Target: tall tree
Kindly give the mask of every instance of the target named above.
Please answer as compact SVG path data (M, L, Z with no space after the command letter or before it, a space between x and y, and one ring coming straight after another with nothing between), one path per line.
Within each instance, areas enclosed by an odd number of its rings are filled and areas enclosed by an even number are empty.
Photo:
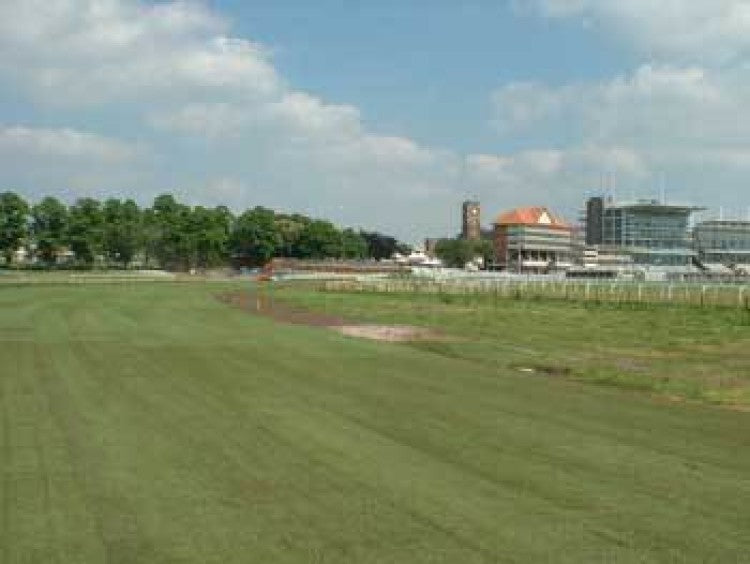
M279 214L275 216L275 222L279 237L279 244L275 253L277 256L290 257L296 257L297 244L302 231L312 220L305 216L298 214L286 215L288 214Z
M155 198L151 211L148 215L148 226L153 233L152 247L151 251L163 268L174 270L189 270L196 262L196 241L195 232L191 224L191 210L188 206L178 203L172 195L164 194Z
M66 235L68 223L68 210L66 206L54 197L45 197L42 201L32 207L31 214L32 218L31 227L32 236L36 244L36 252L38 257L47 264L54 264L58 253L66 244Z
M237 218L230 239L230 248L233 255L239 259L256 266L262 266L272 258L280 242L280 235L275 220L275 215L273 211L262 207L257 207L251 210L246 211Z
M342 258L353 259L361 259L367 256L368 249L367 244L363 237L352 229L346 228L341 233L341 254Z
M141 215L142 225L141 233L143 250L143 262L146 267L153 266L158 259L159 255L159 247L161 235L161 227L155 211L151 208L144 208Z
M143 224L141 211L136 203L132 200L121 201L117 199L108 199L103 205L103 250L110 261L118 263L127 269L136 254L143 247Z
M0 251L4 256L7 264L11 264L13 255L28 234L28 219L29 207L26 201L18 195L12 192L0 193Z
M175 270L212 267L225 264L232 255L242 259L248 264L262 265L274 256L316 259L329 258L361 259L366 257L387 258L397 250L409 250L393 238L377 233L356 232L349 228L341 230L328 221L312 219L301 214L278 214L260 206L246 211L236 219L224 205L212 209L199 206L192 208L179 202L170 194L161 194L155 198L152 206L141 210L133 200L108 199L103 204L91 198L82 198L68 208L54 198L45 198L31 209L31 241L36 243L37 255L49 264L54 263L61 249L68 245L80 263L90 266L100 255L106 257L108 265L116 263L127 268L138 253L143 253L144 264ZM2 197L8 202L18 203L7 194Z
M304 227L300 234L297 244L297 255L301 258L308 258L317 259L342 256L342 239L341 234L332 223L321 220L314 220Z
M199 268L204 269L225 263L228 258L228 246L233 218L231 213L224 205L210 210L197 205L192 211L191 218L191 224L195 237L195 265Z
M74 253L77 261L89 266L93 264L96 259L103 251L104 227L104 218L100 202L91 198L81 198L70 208L67 232L67 239L71 249Z

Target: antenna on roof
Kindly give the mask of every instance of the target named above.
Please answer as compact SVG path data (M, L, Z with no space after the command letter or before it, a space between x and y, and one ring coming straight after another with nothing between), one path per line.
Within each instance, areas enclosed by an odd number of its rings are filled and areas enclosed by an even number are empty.
M661 171L660 176L660 199L662 204L666 204L666 180L665 173Z
M461 189L464 194L464 196L468 196L468 193L466 179L466 158L465 156L460 159L459 178L459 182L461 186Z

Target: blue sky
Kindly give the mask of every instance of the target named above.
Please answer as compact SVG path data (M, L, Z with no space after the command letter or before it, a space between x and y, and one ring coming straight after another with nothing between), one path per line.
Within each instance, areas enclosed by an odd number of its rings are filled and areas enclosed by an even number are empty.
M750 172L750 5L744 0L631 0L619 3L611 0L335 1L286 1L4 0L0 5L0 183L33 199L51 193L70 200L83 195L133 197L146 204L158 193L170 190L192 204L228 204L237 210L258 204L327 217L343 225L387 230L409 241L456 232L460 200L473 195L482 200L486 225L500 211L515 206L545 204L572 218L585 196L604 185L621 198L653 195L665 187L670 200L724 208L725 214L745 215L750 204L747 179Z
M500 143L486 118L492 107L487 93L503 83L541 77L555 85L571 80L595 80L626 64L627 55L615 46L603 44L593 33L583 33L580 22L557 22L516 13L508 4L496 0L411 2L396 1L364 2L321 1L253 2L226 0L213 2L213 6L233 16L237 30L266 44L273 52L276 66L296 87L313 92L332 102L357 104L368 127L380 132L410 136L422 142L464 152L481 151Z

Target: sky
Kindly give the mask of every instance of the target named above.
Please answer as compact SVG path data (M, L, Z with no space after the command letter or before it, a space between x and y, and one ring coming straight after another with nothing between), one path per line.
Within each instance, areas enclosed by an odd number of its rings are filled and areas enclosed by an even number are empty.
M665 196L668 202L702 204L714 214L745 216L750 212L750 2L746 0L439 0L263 0L148 1L144 0L1 0L0 5L0 190L13 190L34 201L49 193L70 202L79 197L129 197L147 205L159 193L171 192L190 205L227 205L237 211L258 205L330 219L343 226L383 230L409 242L458 232L461 202L468 198L481 200L485 226L503 210L524 205L545 205L573 220L586 197L606 191L619 199Z

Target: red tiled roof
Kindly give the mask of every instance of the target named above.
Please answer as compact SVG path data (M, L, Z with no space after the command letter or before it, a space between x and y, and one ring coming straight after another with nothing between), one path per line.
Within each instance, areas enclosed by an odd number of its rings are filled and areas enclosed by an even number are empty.
M541 224L562 229L571 229L570 225L561 218L553 213L547 207L525 207L518 208L500 215L495 219L495 224L500 225L537 225ZM549 217L549 222L540 222L540 220L545 214Z

